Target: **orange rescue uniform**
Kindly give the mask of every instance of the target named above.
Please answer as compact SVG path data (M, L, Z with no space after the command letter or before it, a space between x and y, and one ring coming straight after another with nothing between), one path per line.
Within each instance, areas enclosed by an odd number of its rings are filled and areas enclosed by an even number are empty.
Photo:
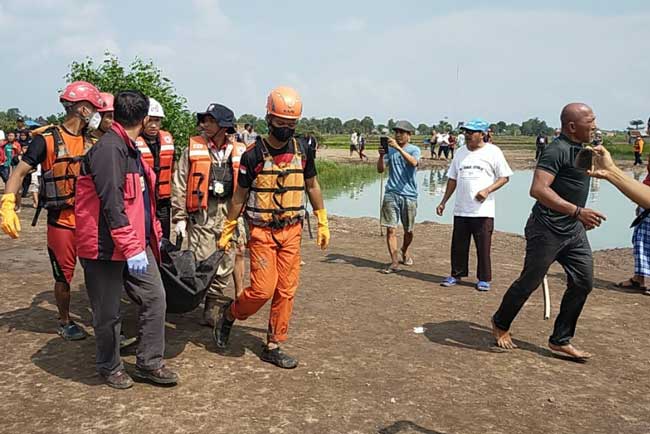
M293 153L286 153L273 157L260 137L257 142L248 149L245 155L256 152L256 147L262 152L263 160L261 169L250 187L250 193L245 209L245 216L249 224L250 236L248 244L250 256L250 274L251 286L244 289L241 295L231 304L231 312L234 318L244 320L258 311L268 300L272 299L267 335L268 342L279 343L286 341L289 323L293 308L295 294L299 283L300 265L300 251L304 213L304 181L303 156L296 140L288 149L293 148Z

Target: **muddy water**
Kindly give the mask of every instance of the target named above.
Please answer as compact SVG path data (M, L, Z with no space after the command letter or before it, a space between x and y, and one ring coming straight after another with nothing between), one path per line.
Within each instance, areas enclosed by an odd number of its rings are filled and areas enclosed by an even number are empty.
M598 180L592 180L590 195L586 206L604 212L608 219L601 227L588 233L590 241L594 250L622 247L630 247L632 231L629 226L635 215L635 206L608 183ZM532 170L515 171L509 183L497 193L495 226L497 230L519 234L523 234L524 226L534 202L528 194L532 178ZM373 181L331 190L324 186L327 210L332 214L350 217L378 217L382 181L379 177ZM453 196L448 205L444 217L438 217L434 212L444 193L446 181L446 167L419 171L417 176L419 193L417 222L430 221L448 224L453 222ZM641 181L644 175L641 171L628 173Z

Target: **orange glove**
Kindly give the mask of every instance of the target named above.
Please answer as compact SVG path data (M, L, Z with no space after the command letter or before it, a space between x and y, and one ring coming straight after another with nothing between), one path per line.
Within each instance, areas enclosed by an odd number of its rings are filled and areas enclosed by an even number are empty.
M220 250L228 250L230 246L231 241L238 224L237 218L233 220L227 220L224 224L220 238L217 244L217 248Z
M4 194L0 199L0 229L12 238L18 238L21 230L20 221L15 211L16 199L14 193Z
M314 214L316 215L318 221L317 238L317 245L323 250L327 249L330 241L330 233L328 224L327 213L326 209L322 209L314 210Z

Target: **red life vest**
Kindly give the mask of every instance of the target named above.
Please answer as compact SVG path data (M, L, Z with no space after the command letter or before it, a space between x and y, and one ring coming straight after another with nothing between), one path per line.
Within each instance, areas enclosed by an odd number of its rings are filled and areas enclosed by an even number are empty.
M159 164L160 166L158 170L154 167L154 157L144 138L140 135L136 140L136 145L142 155L143 160L156 172L157 176L156 192L158 199L166 199L171 197L171 184L174 156L174 145L172 135L168 132L160 130L159 135L160 150L159 155Z

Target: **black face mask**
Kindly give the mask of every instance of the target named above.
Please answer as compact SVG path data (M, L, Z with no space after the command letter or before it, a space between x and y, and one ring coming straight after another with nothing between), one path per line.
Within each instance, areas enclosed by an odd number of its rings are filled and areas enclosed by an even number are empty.
M296 130L288 127L276 127L271 124L269 124L270 133L280 142L285 142L294 136L295 131Z

